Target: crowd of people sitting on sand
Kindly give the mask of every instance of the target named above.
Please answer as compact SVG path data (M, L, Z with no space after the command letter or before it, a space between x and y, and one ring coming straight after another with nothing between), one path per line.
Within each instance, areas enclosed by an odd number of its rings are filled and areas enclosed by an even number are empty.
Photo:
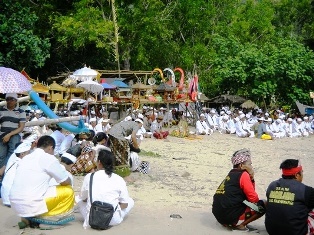
M167 138L169 132L163 130L164 123L169 125L178 124L183 120L187 124L182 114L175 110L170 112L163 109L159 111L151 109L139 113L137 110L123 120L111 126L107 111L102 113L102 117L97 117L94 112L86 122L90 132L75 134L60 128L55 124L25 127L27 119L34 121L43 119L42 112L38 110L28 113L17 107L17 94L6 94L7 105L0 108L0 173L2 185L1 190L2 203L6 206L11 207L21 219L18 227L23 228L27 226L44 228L62 225L74 219L73 214L74 204L78 208L84 219L83 228L89 228L89 217L92 200L110 203L115 209L109 225L119 225L134 206L134 201L129 195L125 181L121 176L129 168L135 170L134 165L138 166L138 159L132 157L132 153L137 153L141 151L139 146L144 137L149 137L159 139ZM298 160L290 159L283 162L280 167L283 172L282 179L271 183L267 191L267 200L260 200L255 191L254 178L250 151L244 149L234 153L231 159L233 168L218 188L214 196L213 205L213 213L219 223L228 228L243 231L257 231L247 224L259 218L266 212L265 226L269 234L305 234L309 231L313 234L314 217L312 211L314 204L314 189L302 184L303 172ZM230 113L226 110L220 115L221 121L227 115L241 123L243 128L246 119L256 119L251 128L258 124L257 133L261 134L260 138L268 139L262 135L273 136L263 124L266 117L269 121L266 113L253 114L237 112ZM79 194L75 196L73 189L73 175L84 175L83 183ZM214 110L205 109L199 120L209 119L215 116ZM243 137L254 136L254 132L247 130L245 136L237 133L237 124L235 123L235 134ZM218 127L212 126L207 134L217 131L224 133L217 123ZM273 120L284 120L279 114ZM298 124L298 118L294 122L288 118L287 122ZM177 118L171 114L178 114ZM313 118L307 117L312 122Z
M280 110L275 110L270 114L259 109L248 110L244 111L237 109L232 112L226 107L219 112L219 115L215 109L203 109L204 113L200 114L200 118L196 123L196 133L202 135L210 135L216 131L222 134L234 134L238 137L242 138L251 137L256 137L262 139L269 140L287 137L307 137L314 133L314 122L313 115L306 116L300 116L293 114L287 114Z

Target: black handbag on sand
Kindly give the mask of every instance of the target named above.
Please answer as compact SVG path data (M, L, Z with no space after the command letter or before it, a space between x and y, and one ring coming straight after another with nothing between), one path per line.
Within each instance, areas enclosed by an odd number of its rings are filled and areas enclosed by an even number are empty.
M117 207L114 210L114 207L110 204L105 202L97 201L92 202L92 185L94 173L92 173L90 179L90 184L89 188L90 194L90 198L91 206L89 216L89 225L94 229L101 230L105 230L109 228L109 224Z

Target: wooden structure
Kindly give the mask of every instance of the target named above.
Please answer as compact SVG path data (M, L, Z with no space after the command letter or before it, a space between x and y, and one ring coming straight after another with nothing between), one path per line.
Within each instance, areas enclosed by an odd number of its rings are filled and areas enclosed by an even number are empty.
M58 84L54 81L53 83L49 85L50 91L49 89L50 97L50 101L53 102L64 101L64 97L65 93L67 90L66 88Z
M85 90L83 88L79 88L69 87L70 88L66 88L66 94L64 98L64 99L68 100L75 99L83 99L85 98L84 95Z

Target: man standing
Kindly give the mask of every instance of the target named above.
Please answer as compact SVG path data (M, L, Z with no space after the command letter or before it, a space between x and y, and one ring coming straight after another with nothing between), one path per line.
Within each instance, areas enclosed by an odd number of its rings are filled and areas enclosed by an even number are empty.
M282 178L271 183L268 188L266 194L268 203L267 204L267 209L265 219L265 224L267 232L271 235L283 234L288 235L297 235L314 234L314 212L312 211L314 207L314 188L307 186L302 183L303 177L303 171L298 159L287 159L281 163L280 168L282 171Z
M25 218L39 216L52 218L52 216L61 216L65 215L71 211L74 205L74 192L71 186L71 180L66 170L65 169L54 156L55 140L50 136L43 136L38 139L37 148L30 154L25 156L20 160L9 196L11 204L11 206L20 217ZM58 186L52 186L50 181L54 179L57 182Z
M5 169L5 166L7 162L9 157L11 156L14 151L15 147L21 140L21 136L19 135L23 130L25 126L26 119L26 115L24 110L17 108L17 93L7 93L5 97L7 104L6 106L0 107L0 123L1 127L0 132L0 176L2 176Z

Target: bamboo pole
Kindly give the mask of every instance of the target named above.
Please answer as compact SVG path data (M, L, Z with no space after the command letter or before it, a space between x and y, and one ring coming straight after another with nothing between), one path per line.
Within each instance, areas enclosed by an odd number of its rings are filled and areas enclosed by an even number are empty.
M54 124L62 122L65 122L78 121L82 119L86 120L86 116L73 116L69 117L65 117L54 119L48 119L33 121L26 122L25 125L26 127L33 126L38 126L50 124Z

